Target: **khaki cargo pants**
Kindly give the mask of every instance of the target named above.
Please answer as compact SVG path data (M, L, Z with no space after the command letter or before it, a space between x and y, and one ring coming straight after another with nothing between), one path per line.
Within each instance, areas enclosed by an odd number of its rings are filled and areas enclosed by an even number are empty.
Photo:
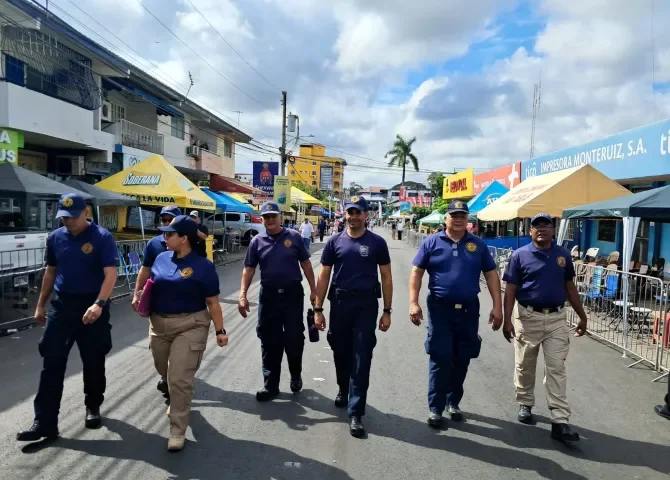
M152 314L150 320L150 346L153 356L156 369L161 376L167 379L170 395L170 436L183 437L187 429L192 397L194 378L199 367L205 349L211 319L208 309L192 314L173 316L163 316Z
M537 357L541 345L544 354L545 370L544 381L548 406L551 414L551 423L568 423L571 411L567 400L567 383L565 363L569 350L570 334L566 319L566 313L565 308L558 312L545 314L522 306L517 303L514 312L514 325L516 336L514 343L515 347L515 374L514 381L516 393L516 399L519 404L533 407L535 403L534 390L535 386Z

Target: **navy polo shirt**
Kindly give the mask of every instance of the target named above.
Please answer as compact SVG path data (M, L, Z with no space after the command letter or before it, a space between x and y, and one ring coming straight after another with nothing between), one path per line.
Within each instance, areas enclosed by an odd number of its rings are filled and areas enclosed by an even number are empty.
M388 247L386 241L378 235L367 230L360 238L351 238L346 230L336 234L329 239L322 252L321 265L333 266L332 288L353 292L367 291L374 290L378 283L378 265L388 265L391 261Z
M563 306L567 299L567 292L564 282L573 280L575 273L570 253L566 248L554 244L548 249L539 249L531 243L514 251L503 277L504 282L517 285L516 298L519 303L536 308L545 308Z
M480 273L495 270L496 264L483 240L468 232L463 237L460 241L454 242L444 231L427 237L419 249L413 261L413 265L427 271L429 275L429 282L428 287L432 295L450 299L457 303L466 303L474 300L480 291Z
M284 228L278 234L272 235L265 233L258 234L252 239L245 255L244 266L254 268L260 265L261 273L261 285L281 285L293 282L302 282L302 275L300 269L300 262L310 259L310 254L307 250L299 232Z
M46 265L52 267L56 267L56 277L54 287L56 292L66 294L98 294L104 281L104 267L119 267L118 251L113 237L110 232L94 223L89 221L89 227L77 235L70 234L65 226L55 230L49 235L47 242Z
M144 250L143 255L143 266L151 268L159 254L167 251L167 246L165 240L164 235L161 234L151 239L147 244Z
M206 298L218 296L220 292L219 285L219 280L214 264L194 251L182 258L177 258L175 252L167 251L158 255L152 267L151 278L155 282L152 292L152 311L161 314L177 314L198 312L206 308Z

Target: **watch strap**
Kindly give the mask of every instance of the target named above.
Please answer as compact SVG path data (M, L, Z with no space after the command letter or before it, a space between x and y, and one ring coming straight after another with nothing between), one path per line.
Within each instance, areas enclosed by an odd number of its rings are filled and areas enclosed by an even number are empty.
M225 329L215 330L215 335L227 335L227 333Z
M316 313L322 313L324 309L321 307L314 307L313 310Z
M384 308L383 311L385 313L390 313L388 314L392 313L393 309L391 308Z
M105 307L109 302L108 300L98 299L97 299L95 303L97 305L101 307Z

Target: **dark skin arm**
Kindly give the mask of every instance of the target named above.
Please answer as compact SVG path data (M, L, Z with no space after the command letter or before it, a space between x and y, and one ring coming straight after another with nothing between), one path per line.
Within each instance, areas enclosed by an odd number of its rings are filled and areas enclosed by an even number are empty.
M512 320L513 311L515 304L517 287L515 284L507 283L504 298L504 311L503 334L506 340L509 342L515 337L515 332Z
M568 301L580 319L575 331L575 336L579 337L584 335L587 330L587 317L580 299L577 288L572 280L564 282L568 297Z

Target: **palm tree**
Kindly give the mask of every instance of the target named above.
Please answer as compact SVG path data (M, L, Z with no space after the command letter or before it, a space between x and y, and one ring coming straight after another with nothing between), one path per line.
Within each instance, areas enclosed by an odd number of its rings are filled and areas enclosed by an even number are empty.
M402 178L401 187L405 182L406 164L410 160L416 172L419 172L418 160L411 150L413 144L416 140L415 136L407 142L401 135L397 134L396 139L394 143L393 148L386 153L385 158L391 157L388 165L389 167L394 166L402 167Z

